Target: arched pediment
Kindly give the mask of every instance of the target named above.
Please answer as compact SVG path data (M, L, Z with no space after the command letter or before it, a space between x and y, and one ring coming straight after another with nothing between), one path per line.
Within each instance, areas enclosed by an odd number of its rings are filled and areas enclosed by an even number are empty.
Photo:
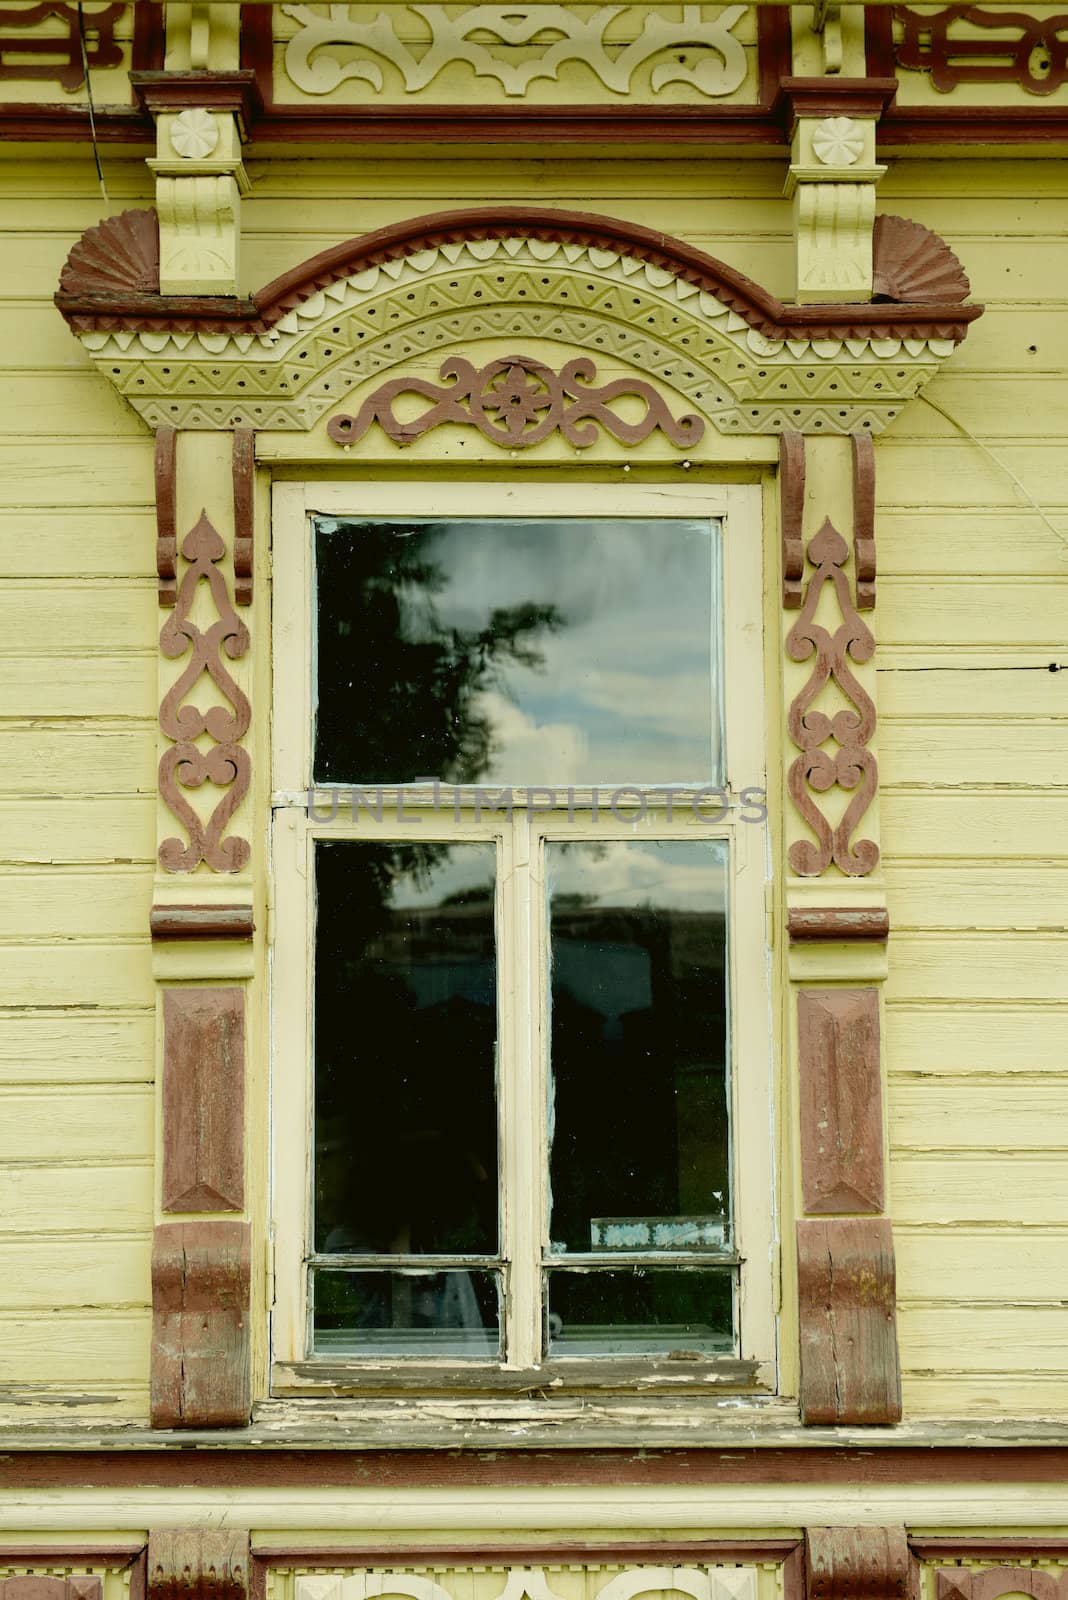
M787 306L742 274L678 240L609 218L530 208L492 208L420 217L337 246L269 284L250 299L178 299L153 292L151 213L125 213L89 231L71 252L56 302L103 374L152 426L307 430L334 408L352 409L407 373L434 374L446 356L475 348L536 358L542 341L591 358L596 384L628 373L685 401L685 408L726 434L880 431L935 373L983 308L961 304L969 286L953 256L938 237L909 225L922 268L911 280L923 294L923 250L940 298L855 306Z

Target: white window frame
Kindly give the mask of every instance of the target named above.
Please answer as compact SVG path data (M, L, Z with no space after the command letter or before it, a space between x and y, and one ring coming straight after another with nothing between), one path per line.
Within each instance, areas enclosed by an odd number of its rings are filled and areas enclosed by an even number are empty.
M436 825L433 812L424 812L420 840L493 839L498 847L498 966L515 980L501 1004L500 1124L503 1183L501 1255L528 1265L507 1270L503 1330L508 1358L485 1373L531 1370L541 1364L540 1263L547 1222L547 1172L543 1170L544 1122L517 1115L518 1106L547 1106L543 1016L547 986L547 932L541 869L544 838L727 838L730 842L729 921L730 1106L735 1242L741 1262L736 1313L740 1358L755 1363L752 1388L764 1394L776 1390L774 1084L766 894L770 856L767 824L754 821L741 791L766 790L760 485L756 484L549 481L518 474L507 482L421 480L277 482L273 494L273 611L274 717L271 849L271 985L272 1225L275 1285L272 1312L272 1393L313 1392L315 1358L307 1355L307 1260L311 1237L313 1069L312 1049L314 844L316 839L412 837L367 816L318 824L306 814L312 762L314 639L311 517L388 516L710 518L722 523L723 695L727 816L716 824L690 815L658 833L653 807L644 822L524 815L520 788L511 825L485 814ZM402 803L413 809L429 800L428 792L405 786ZM350 1361L354 1385L372 1371L365 1357ZM592 1357L582 1363L592 1372L608 1358ZM518 874L506 903L501 885Z

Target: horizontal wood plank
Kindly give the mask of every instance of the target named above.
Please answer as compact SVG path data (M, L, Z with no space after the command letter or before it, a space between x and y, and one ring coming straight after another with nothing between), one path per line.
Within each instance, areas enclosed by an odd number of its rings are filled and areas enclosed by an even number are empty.
M4 1284L4 1313L34 1310L42 1313L102 1309L141 1309L150 1306L150 1235L133 1238L79 1238L76 1242L56 1239L10 1241L0 1237L0 1277Z
M52 945L42 944L0 946L0 1005L56 1006L95 1005L112 1008L136 1007L150 1004L153 998L151 949L147 940L138 944L93 944L83 941Z
M1061 860L1068 859L1068 795L1062 791L1036 794L993 790L982 793L935 791L928 793L888 789L880 796L884 855L900 859L931 858L946 861L958 858L973 860Z
M1068 1213L1068 1163L1059 1151L1049 1155L1007 1152L980 1155L958 1152L950 1160L941 1154L894 1152L890 1166L890 1204L895 1224L997 1223L1002 1224L1045 1224L1060 1227Z
M1068 1014L1058 1006L1011 1004L974 1006L890 1001L885 1008L884 1048L890 1072L914 1071L956 1077L979 1073L999 1073L1012 1080L1019 1074L1064 1073L1067 1055L1065 1031L1068 1027ZM1011 1094L1011 1083L1006 1084L1006 1094Z
M0 800L0 862L42 865L52 863L127 864L155 862L155 800L150 797L123 797L116 799L71 799Z
M0 722L0 793L28 795L60 794L75 789L83 796L156 793L157 731L153 724L130 722L123 726L38 726Z
M7 1084L121 1082L151 1082L154 1076L155 1020L154 994L143 1009L109 1013L94 1004L83 1008L63 1003L51 1010L32 1011L21 1004L16 1012L0 1012L0 1082Z
M1068 923L1068 865L989 867L922 865L903 865L891 860L884 865L892 929L898 932L944 929L1061 931Z
M46 1321L28 1316L19 1317L0 1314L0 1383L15 1381L26 1383L43 1380L53 1384L79 1384L91 1391L110 1382L143 1382L148 1368L151 1313L130 1311L112 1313L52 1315Z
M889 645L987 648L991 646L1024 644L1030 648L1049 648L1055 656L1064 641L1063 619L1068 599L1068 569L1061 578L1003 578L998 585L997 604L991 604L990 584L982 579L923 577L884 577L879 580L879 640Z
M1010 1229L915 1228L896 1224L894 1237L899 1299L907 1301L936 1301L1045 1302L1059 1297L1059 1285L1068 1279L1068 1230L1055 1231L1044 1228Z
M66 1084L32 1092L0 1090L0 1162L60 1162L114 1158L138 1160L152 1157L155 1139L155 1098L151 1086L87 1087Z
M1003 1081L932 1079L913 1075L891 1076L887 1089L887 1111L891 1149L1000 1151L1068 1149L1068 1073L1062 1078L1036 1081L1013 1080L1010 1093ZM1068 1044L1068 1011L1061 1030Z
M27 940L69 940L80 937L99 939L145 939L148 934L148 915L153 893L153 875L148 865L139 869L110 867L91 872L52 868L42 871L32 869L0 871L0 943Z
M87 1165L63 1166L0 1166L0 1211L4 1234L33 1236L54 1233L69 1236L107 1232L143 1232L151 1227L153 1212L153 1175L151 1165L113 1164Z
M47 573L54 578L155 578L155 508L148 504L89 512L8 510L0 515L0 578L39 578L46 565L42 551L47 550Z

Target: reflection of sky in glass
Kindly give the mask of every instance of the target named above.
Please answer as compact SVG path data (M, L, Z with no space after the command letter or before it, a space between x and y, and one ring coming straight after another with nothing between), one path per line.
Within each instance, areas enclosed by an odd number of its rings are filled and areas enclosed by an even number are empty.
M723 914L726 903L727 844L716 841L641 841L625 840L551 842L546 845L549 870L549 885L551 896L582 895L584 904L596 907L639 907L660 910Z
M433 596L409 582L400 593L402 627L406 638L424 637L431 604L439 627L473 633L485 628L493 610L527 605L556 608L562 620L556 632L542 627L529 640L543 664L502 661L493 683L478 690L474 707L493 727L493 752L481 784L546 785L708 783L722 772L718 707L718 607L713 597L718 565L711 521L674 519L517 519L423 522L319 522L320 532L383 538L382 573L389 573L390 545L399 537L424 542L427 556L446 578ZM394 774L394 781L445 776L429 771ZM320 697L330 693L330 684L320 684Z

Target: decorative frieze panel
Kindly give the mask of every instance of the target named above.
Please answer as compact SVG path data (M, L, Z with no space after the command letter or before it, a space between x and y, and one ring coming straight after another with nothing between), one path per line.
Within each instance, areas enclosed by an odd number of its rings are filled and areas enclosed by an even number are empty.
M62 1574L27 1570L27 1571L0 1575L0 1600L102 1600L103 1584L101 1576L83 1572Z
M84 86L86 65L92 73L122 65L125 58L124 46L116 37L116 25L133 7L123 3L113 3L91 8L50 0L46 3L6 7L0 10L0 79L47 83L72 94ZM0 89L0 99L8 92L6 82Z
M120 271L141 283L145 269L144 224L129 213L94 230L72 253L57 302L103 373L153 427L306 430L345 397L387 374L479 340L507 341L503 356L521 339L561 342L602 362L628 368L677 396L724 434L880 432L936 372L982 308L952 302L854 307L784 306L748 279L688 246L666 249L663 237L644 229L575 213L518 211L441 214L351 242L267 287L250 302L225 299L181 300L135 294L123 307L114 289ZM100 294L92 293L92 272L114 237L117 266L104 266Z
M447 101L459 93L486 100L568 98L582 102L605 98L714 100L736 94L750 80L756 9L743 4L604 5L530 4L511 7L481 3L461 8L438 5L380 3L341 5L287 4L279 8L280 59L276 57L275 94L277 98L342 96L348 101L413 98L422 95Z
M423 1600L455 1600L461 1595L479 1600L638 1600L647 1596L659 1600L668 1594L687 1595L692 1600L761 1600L762 1591L777 1592L781 1569L762 1572L755 1566L583 1566L577 1563L568 1566L463 1568L421 1568L298 1574L293 1583L292 1600Z
M1030 1596L1032 1600L1065 1600L1068 1595L1068 1567L1065 1563L1043 1562L1042 1567L979 1563L935 1569L934 1600L1001 1600L1005 1596Z
M1032 12L1014 8L993 8L957 4L935 11L900 5L893 8L893 54L899 68L929 74L931 86L940 94L948 94L966 84L1011 84L1033 96L1051 96L1068 81L1068 14L1041 7Z

